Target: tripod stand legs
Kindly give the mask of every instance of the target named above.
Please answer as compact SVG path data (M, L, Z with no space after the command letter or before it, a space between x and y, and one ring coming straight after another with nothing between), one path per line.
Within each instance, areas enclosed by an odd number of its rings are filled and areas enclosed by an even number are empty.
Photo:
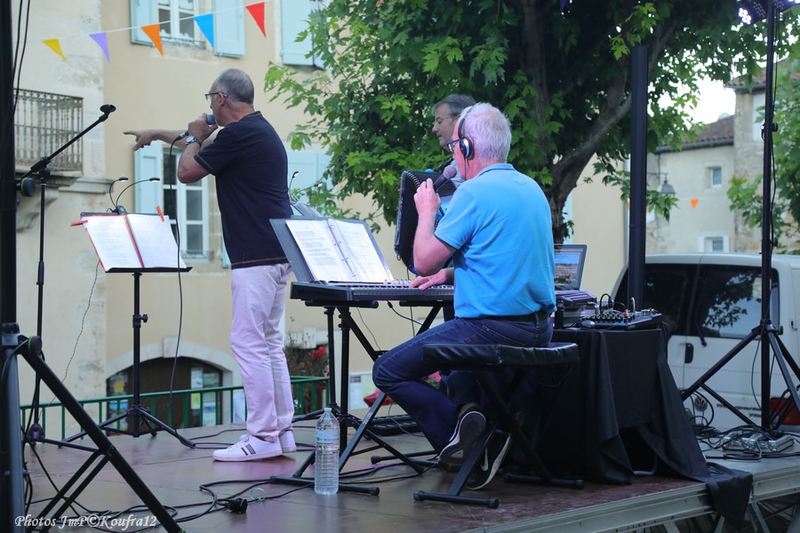
M155 436L159 430L165 431L174 437L178 439L181 443L190 448L195 448L195 443L187 439L181 435L174 429L162 422L154 416L146 409L138 405L134 405L129 409L99 424L98 428L102 429L108 432L131 435L137 437L141 435L140 428L143 425L147 427L146 433ZM112 427L117 422L130 416L133 420L133 430L123 430ZM69 443L77 439L85 436L87 432L83 431L75 435L69 437L63 441Z
M60 401L92 440L98 448L97 452L87 462L79 473L82 473L95 458L102 456L102 461L76 489L76 493L68 497L68 501L74 500L78 493L83 490L106 462L111 462L122 477L153 514L165 530L171 533L178 533L182 530L149 489L111 443L109 439L84 410L59 379L40 357L41 349L41 342L36 336L27 341L29 346L27 350L22 350L22 354L36 373ZM61 492L55 497L54 501L65 497L65 490L71 487L77 478L73 478Z
M792 379L789 367L800 380L800 367L794 360L778 336L777 332L768 320L751 330L749 334L690 386L681 392L681 399L685 400L700 388L710 394L735 415L749 425L758 425L707 385L707 381L712 377L752 341L759 338L762 343L762 362L767 362L770 348L778 365L790 395L796 408L800 411L800 396ZM761 428L768 430L776 429L780 424L780 420L775 421L769 405L771 372L768 364L762 364Z

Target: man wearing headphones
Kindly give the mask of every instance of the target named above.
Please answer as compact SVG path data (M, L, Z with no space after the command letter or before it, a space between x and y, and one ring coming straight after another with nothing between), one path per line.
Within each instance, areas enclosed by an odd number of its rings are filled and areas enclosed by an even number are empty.
M420 378L439 370L422 361L422 346L433 343L470 343L538 346L547 344L552 337L551 312L555 309L553 244L549 204L542 190L534 180L516 171L507 161L511 143L510 122L501 111L487 103L480 103L463 110L452 139L447 144L465 181L457 190L444 217L434 225L440 202L430 179L420 186L414 198L419 217L414 244L414 263L421 275L411 285L422 290L434 285L454 284L455 318L421 334L381 356L373 367L373 382L402 407L419 425L435 449L440 452L439 461L445 466L462 464L471 448L486 429L485 416L469 404L459 405ZM488 484L500 465L509 447L509 437L505 436L489 443L485 460L490 469L473 474L465 487L475 490ZM470 390L460 392L476 401L480 397L478 384L471 375ZM441 268L452 257L454 267ZM460 378L459 387L466 387L466 380Z

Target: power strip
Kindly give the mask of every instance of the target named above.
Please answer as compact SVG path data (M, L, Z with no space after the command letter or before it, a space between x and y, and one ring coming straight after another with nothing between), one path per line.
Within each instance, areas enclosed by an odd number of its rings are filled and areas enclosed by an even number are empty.
M765 436L745 437L733 437L727 436L723 438L722 447L727 450L755 451L759 452L776 453L784 450L792 446L794 439L787 435L774 439L770 439Z

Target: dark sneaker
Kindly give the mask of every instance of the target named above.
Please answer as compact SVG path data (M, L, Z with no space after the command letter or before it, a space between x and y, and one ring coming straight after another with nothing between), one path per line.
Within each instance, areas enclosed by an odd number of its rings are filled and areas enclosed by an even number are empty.
M480 411L474 410L469 410L460 416L453 435L450 441L440 454L438 461L448 467L462 464L476 442L483 434L486 428L486 418Z
M465 488L469 490L478 490L490 483L500 467L507 452L510 447L511 438L510 434L502 433L496 433L491 437L484 454L483 459L473 469L465 484Z

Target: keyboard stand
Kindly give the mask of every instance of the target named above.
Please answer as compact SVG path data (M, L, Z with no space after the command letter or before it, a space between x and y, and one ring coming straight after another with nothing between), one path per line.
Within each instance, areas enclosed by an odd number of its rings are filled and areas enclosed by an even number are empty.
M340 422L341 432L339 470L342 471L351 456L372 451L375 447L355 453L355 449L365 435L374 442L419 474L423 473L426 465L410 458L390 445L381 437L370 431L369 426L386 397L385 393L381 393L368 411L364 419L360 420L348 412L349 392L349 360L350 332L354 334L374 362L381 354L371 344L354 320L350 312L350 307L369 308L376 308L379 302L348 302L344 304L340 302L307 301L306 306L324 307L328 321L329 351L329 361L332 368L334 362L333 309L337 310L340 318L341 340L342 349L340 386L341 390L341 405L337 406L335 400L335 391L331 392L332 407ZM289 477L272 476L270 482L304 486L313 484L313 479L303 477L305 470L315 461L315 452L311 451L308 457L298 469ZM405 306L430 306L431 308L418 333L422 333L429 328L443 306L442 302L420 303L400 303ZM339 490L379 495L379 488L345 484L339 484ZM347 430L350 426L357 428L352 438L347 441Z

